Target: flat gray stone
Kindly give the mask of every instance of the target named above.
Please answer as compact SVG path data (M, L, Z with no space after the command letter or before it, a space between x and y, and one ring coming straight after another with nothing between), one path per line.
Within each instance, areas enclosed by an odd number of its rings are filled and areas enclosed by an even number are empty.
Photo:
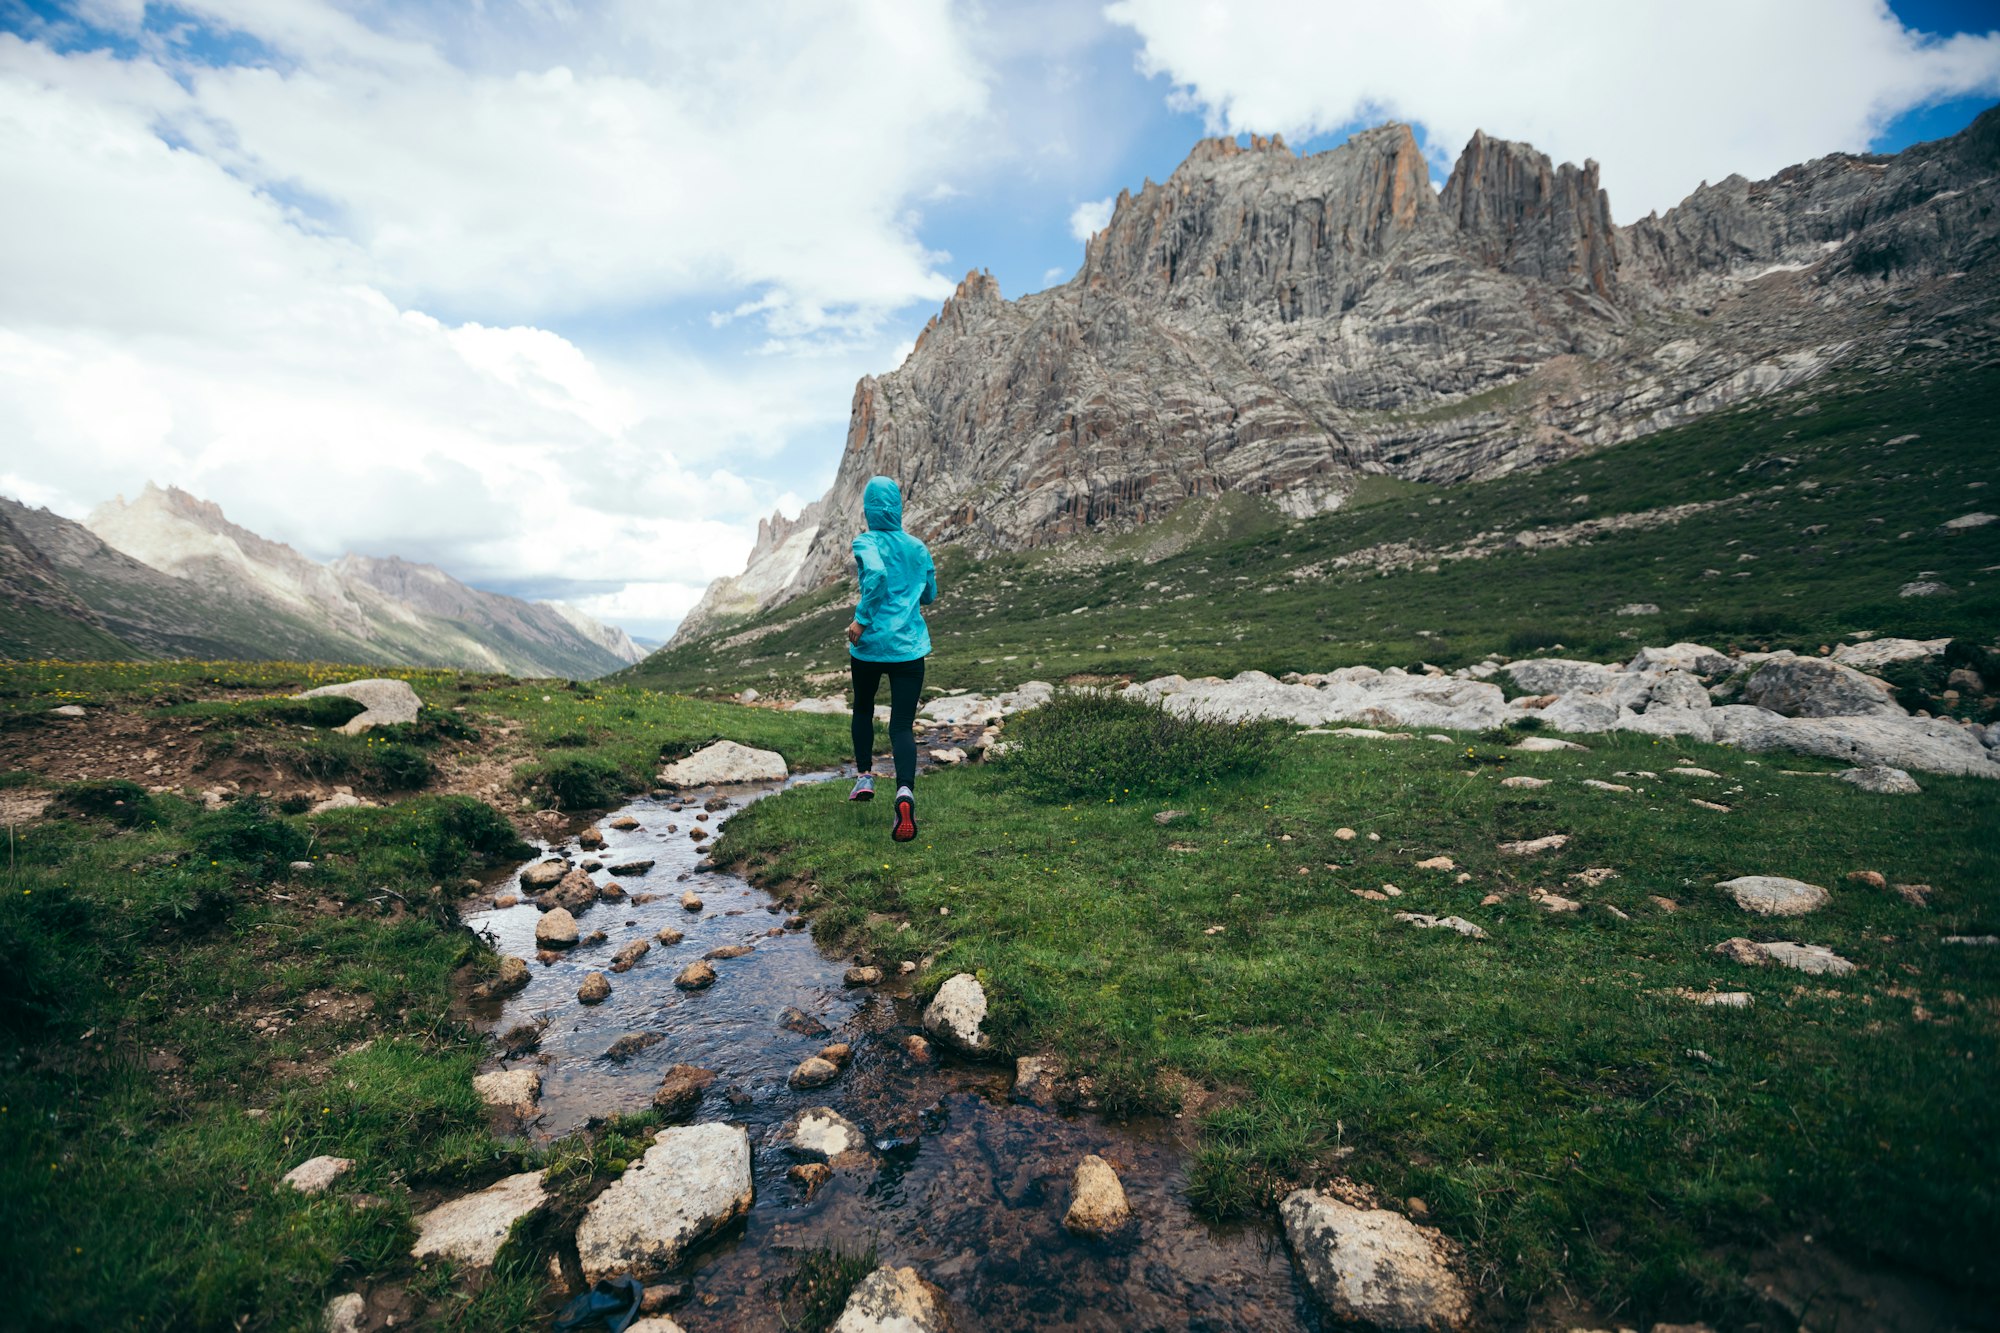
M789 1152L809 1160L827 1160L850 1152L867 1151L871 1144L861 1128L830 1107L814 1107L799 1112L781 1129L779 1141Z
M410 1252L415 1259L448 1258L465 1267L491 1268L515 1223L536 1214L548 1201L539 1170L508 1177L487 1188L439 1206L415 1219L419 1235Z
M421 700L406 680L375 678L317 687L293 697L306 698L333 696L351 699L364 704L364 710L336 730L352 735L380 726L416 722L421 709Z
M688 787L784 780L790 775L784 758L775 751L753 749L724 739L714 743L693 754L666 766L659 774L660 784L672 787Z
M1870 792L1880 794L1918 794L1923 790L1906 770L1883 765L1873 765L1843 770L1835 774L1838 779Z
M753 1199L749 1140L742 1127L714 1123L663 1129L643 1157L591 1203L575 1236L585 1282L629 1272L642 1277L675 1268L697 1243L749 1209Z
M886 1265L878 1268L855 1287L830 1333L944 1333L949 1326L931 1287L921 1279L913 1268L892 1268Z
M1463 1329L1472 1322L1472 1301L1458 1272L1454 1248L1442 1234L1391 1211L1355 1208L1320 1190L1299 1190L1286 1197L1280 1209L1286 1237L1316 1299L1335 1322L1382 1330L1416 1330L1438 1333Z
M322 1155L308 1159L285 1174L281 1182L302 1194L316 1194L324 1192L356 1165L353 1160L335 1156Z
M1751 875L1720 882L1716 885L1744 910L1761 916L1790 916L1807 914L1825 907L1831 899L1824 887L1780 876Z

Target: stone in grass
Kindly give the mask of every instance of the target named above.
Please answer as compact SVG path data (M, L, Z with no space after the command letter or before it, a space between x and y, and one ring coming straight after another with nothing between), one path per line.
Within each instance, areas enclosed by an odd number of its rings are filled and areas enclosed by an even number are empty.
M1843 976L1856 971L1855 964L1823 946L1784 941L1763 943L1736 936L1712 947L1711 952L1745 965L1764 966L1775 964L1814 975Z
M1423 913L1397 912L1394 919L1421 929L1444 928L1473 939L1483 939L1488 936L1483 929L1476 925L1456 916L1440 917Z
M1584 779L1582 785L1598 790L1616 793L1631 793L1634 789L1629 786L1596 779Z
M1456 869L1455 863L1450 856L1440 855L1416 862L1416 868L1428 870L1451 871Z
M1619 877L1619 872L1614 869L1606 867L1593 867L1568 875L1567 878L1579 882L1588 888L1595 888L1612 879Z
M715 982L717 975L714 968L707 961L697 960L685 966L675 979L675 984L679 989L691 991L705 989Z
M1093 1154L1084 1156L1075 1171L1072 1184L1072 1200L1063 1220L1064 1227L1074 1233L1101 1239L1113 1236L1131 1221L1132 1213L1116 1172L1105 1159Z
M1530 893L1530 901L1545 911L1552 913L1572 913L1580 911L1582 904L1578 901L1542 890L1537 890Z
M1747 992L1698 991L1691 988L1680 987L1670 989L1667 993L1677 998L1708 1007L1737 1008L1749 1008L1753 1003L1753 996Z
M946 980L924 1012L922 1022L926 1031L965 1052L980 1053L990 1049L991 1041L981 1028L988 1011L987 997L977 978L968 973L959 973Z
M282 1176L282 1183L302 1194L317 1194L323 1192L355 1166L354 1160L328 1155L321 1155L306 1160Z
M676 1064L667 1070L660 1086L653 1096L653 1105L670 1120L682 1119L694 1113L716 1076L713 1071L687 1064Z
M1880 794L1916 794L1922 791L1920 785L1903 769L1880 765L1845 769L1835 774L1837 778L1869 792Z
M1588 746L1552 737L1531 736L1523 739L1511 747L1514 751L1532 753L1541 753L1567 751L1588 751Z
M573 915L566 909L558 907L546 913L536 922L535 937L539 946L550 949L559 949L572 947L578 942L579 930Z
M645 1317L627 1326L625 1333L686 1333L685 1329L669 1316L662 1314L654 1314Z
M814 1107L799 1112L780 1131L779 1142L789 1153L809 1160L828 1161L852 1152L867 1152L870 1146L868 1138L859 1126L830 1107Z
M830 1333L943 1333L950 1327L934 1289L911 1268L892 1268L884 1264L855 1286Z
M474 1091L489 1108L510 1113L522 1119L530 1118L534 1114L541 1086L541 1075L533 1069L496 1070L476 1076L473 1081Z
M1502 854L1526 857L1561 850L1570 839L1568 835L1552 834L1540 838L1499 843L1497 848Z
M1762 916L1789 916L1806 914L1824 907L1831 900L1823 887L1780 876L1753 875L1735 878L1716 884L1743 910Z
M1504 787L1520 789L1534 789L1550 785L1551 780L1524 775L1515 775L1502 779L1500 785Z
M1317 1301L1336 1323L1377 1329L1452 1333L1470 1326L1473 1314L1472 1300L1461 1277L1455 1248L1441 1233L1391 1211L1352 1207L1325 1191L1299 1190L1286 1197L1280 1208L1286 1238Z
M347 735L357 735L373 727L417 722L422 705L420 698L406 680L375 678L328 685L309 690L293 697L310 698L333 696L351 699L363 704L365 709L335 730Z
M360 1293L346 1293L333 1297L322 1310L321 1327L328 1333L363 1333L366 1314L366 1300Z
M539 1171L510 1176L485 1189L444 1204L414 1219L419 1235L410 1252L415 1259L447 1258L466 1268L491 1268L515 1223L538 1213L548 1200Z
M643 1278L676 1267L699 1242L750 1209L753 1196L748 1135L740 1126L713 1123L663 1129L647 1152L590 1204L575 1236L583 1279L588 1282L629 1272Z
M591 971L585 976L578 989L577 998L581 1003L589 1005L600 1003L611 995L611 987L607 977L600 971Z

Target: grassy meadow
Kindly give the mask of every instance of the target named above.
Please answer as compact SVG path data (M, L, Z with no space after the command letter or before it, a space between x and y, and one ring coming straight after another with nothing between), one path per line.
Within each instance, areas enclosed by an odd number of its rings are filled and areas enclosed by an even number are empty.
M1492 735L1392 742L1266 732L1261 756L1239 748L1234 770L1188 785L1174 752L1082 707L1058 716L993 765L941 772L920 783L921 837L907 849L887 843L872 812L848 808L832 784L785 792L732 820L720 850L795 896L823 937L888 962L920 959L922 988L967 969L985 980L1006 1054L1053 1050L1096 1078L1108 1110L1172 1110L1184 1079L1204 1089L1190 1189L1217 1216L1259 1212L1296 1185L1343 1174L1395 1199L1423 1199L1430 1220L1463 1242L1505 1325L1572 1291L1624 1325L1693 1315L1738 1324L1756 1308L1742 1281L1781 1239L1811 1233L1856 1265L1915 1271L1953 1288L2000 1293L1986 1237L2000 1229L2000 1115L1991 1096L2000 1039L2000 950L1944 942L2000 928L2000 783L1926 776L1921 796L1874 796L1832 779L1824 762L1626 735L1590 738L1588 753L1518 754ZM1784 874L1828 887L1832 906L1801 920L1749 917L1713 886L1741 874ZM1709 951L1734 936L1824 944L1859 966L1842 978L1739 965ZM1397 923L1396 911L1461 916L1486 930L1485 940ZM1846 878L1857 869L1935 890L1929 908ZM1524 859L1499 843L1566 833L1561 851ZM1707 1007L1675 992L1747 991L1748 1009ZM1530 898L1540 890L1580 905L1553 913ZM1670 775L1677 760L1709 769L1712 779ZM1549 779L1537 789L1502 787L1513 773ZM1617 872L1596 886L1570 877L1593 868Z
M328 1297L361 1284L400 1284L425 1305L427 1325L480 1331L541 1326L549 1246L527 1235L483 1285L408 1259L409 1218L424 1206L515 1171L553 1164L568 1200L636 1151L629 1123L536 1150L494 1138L470 1080L488 1051L459 1002L497 960L456 918L465 885L530 853L491 802L432 791L447 755L498 743L515 776L505 804L545 805L580 771L596 805L648 784L656 764L720 737L779 748L798 767L830 764L846 747L846 720L793 716L662 696L640 688L278 663L39 663L0 665L0 741L18 743L64 703L156 727L199 748L193 787L209 772L262 766L268 792L302 781L346 782L386 803L308 815L305 802L245 794L212 811L183 792L154 793L125 777L59 784L28 765L0 773L0 796L52 795L51 818L9 829L0 896L0 1222L8 1233L9 1326L44 1328L313 1328ZM408 678L427 704L417 723L348 738L329 730L353 712L343 701L287 701L282 694L331 680L385 674ZM332 1194L309 1199L275 1186L284 1171L322 1152L359 1163ZM90 732L57 732L51 750Z

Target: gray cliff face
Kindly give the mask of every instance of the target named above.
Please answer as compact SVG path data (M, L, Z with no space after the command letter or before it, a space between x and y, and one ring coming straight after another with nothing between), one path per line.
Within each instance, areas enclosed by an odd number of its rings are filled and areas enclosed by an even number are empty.
M805 553L754 557L745 575L766 607L845 574L866 478L882 472L904 485L908 529L932 542L964 542L976 551L1032 547L1151 520L1189 498L1230 490L1260 495L1299 515L1338 506L1366 472L1442 483L1497 476L1662 428L1845 364L1867 367L1926 352L1925 338L1943 337L1954 359L1993 339L2000 121L1996 108L1959 136L1887 157L1828 156L1762 181L1707 184L1670 212L1617 228L1594 164L1557 166L1528 145L1475 134L1440 194L1407 127L1385 124L1326 152L1298 158L1280 140L1204 141L1166 182L1123 195L1069 283L1010 303L987 273L968 274L898 370L857 384L846 445Z

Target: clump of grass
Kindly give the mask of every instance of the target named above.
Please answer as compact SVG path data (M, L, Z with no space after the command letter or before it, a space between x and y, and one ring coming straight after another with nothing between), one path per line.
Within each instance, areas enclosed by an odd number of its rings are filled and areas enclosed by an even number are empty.
M105 820L122 827L134 827L152 822L157 814L155 804L144 788L129 780L113 779L80 782L67 787L57 796L55 804L59 810L78 816Z
M1890 664L1878 673L1894 687L1898 703L1913 713L1920 710L1939 716L1990 724L2000 717L2000 654L1972 640L1954 639L1938 656ZM1964 669L1979 677L1984 691L1974 691L1951 683L1952 673ZM1945 699L1946 691L1956 691L1957 698Z
M785 1328L800 1333L824 1333L838 1318L853 1290L879 1265L878 1249L871 1243L866 1249L850 1253L836 1246L820 1247L800 1252L793 1271L778 1282L780 1318Z
M615 803L628 789L627 777L614 761L598 755L576 755L556 759L525 771L523 780L528 790L548 799L555 808L573 810L608 806Z
M295 823L274 813L272 807L261 798L253 797L232 802L223 809L198 816L190 833L198 850L213 860L230 862L258 876L269 876L296 860L304 859L310 850L306 836Z
M172 704L157 711L163 717L225 721L240 727L302 726L332 729L343 725L365 710L365 705L356 700L338 696L319 696L311 698L278 697L243 700L216 699Z
M1012 725L1004 770L1013 784L1045 800L1130 794L1169 795L1226 779L1255 775L1267 766L1282 728L1273 722L1233 723L1214 718L1175 713L1160 705L1100 692L1060 692L1048 705L1019 716Z

